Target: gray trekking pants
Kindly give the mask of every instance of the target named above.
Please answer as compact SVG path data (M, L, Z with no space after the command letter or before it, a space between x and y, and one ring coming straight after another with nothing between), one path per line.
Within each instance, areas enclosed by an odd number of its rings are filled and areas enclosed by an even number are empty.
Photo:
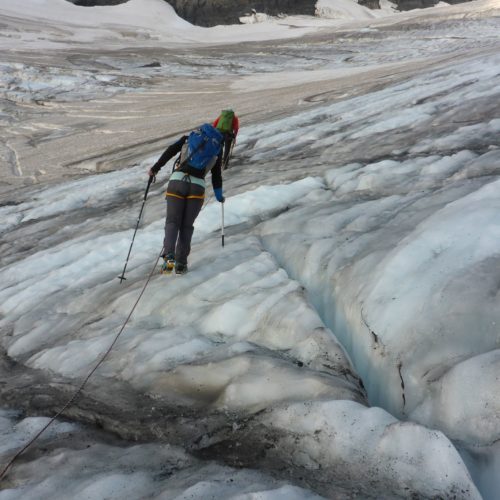
M187 259L191 249L191 241L194 229L193 224L203 205L205 189L201 186L190 181L190 177L186 175L185 180L170 180L168 184L166 196L167 204L167 209L163 255L174 254L176 261L183 264L187 264Z

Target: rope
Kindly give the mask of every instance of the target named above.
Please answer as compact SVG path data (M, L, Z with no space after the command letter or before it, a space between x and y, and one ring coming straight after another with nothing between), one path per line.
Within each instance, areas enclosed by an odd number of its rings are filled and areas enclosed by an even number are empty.
M97 363L64 406L51 419L21 450L17 452L0 473L0 480L2 480L16 459L30 447L47 429L74 401L81 392L88 381L93 374L104 361L111 351L131 317L144 293L146 288L152 277L164 249L158 256L152 269L139 295L124 323L107 350L101 357Z
M82 391L89 379L104 361L111 351L126 326L144 293L146 288L150 281L153 275L159 260L163 253L163 247L162 251L157 258L153 267L139 295L124 323L107 350L101 357L95 366L86 377L72 396L67 402L35 436L20 450L19 450L7 464L0 473L0 481L4 478L10 468L17 458L27 450L47 429L74 401ZM206 198L205 202L200 211L207 206L213 196L211 195Z

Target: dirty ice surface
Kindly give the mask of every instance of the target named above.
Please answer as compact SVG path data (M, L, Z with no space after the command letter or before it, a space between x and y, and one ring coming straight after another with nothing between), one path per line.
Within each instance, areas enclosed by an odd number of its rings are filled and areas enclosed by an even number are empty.
M327 93L307 98L313 106L290 108L284 117L243 124L230 168L225 174L225 247L221 247L221 209L208 188L206 204L196 222L187 276L160 276L154 266L161 250L164 209L163 194L171 165L166 166L151 189L123 284L117 280L127 254L147 180L145 173L161 150L121 169L3 193L0 209L0 304L2 395L0 419L0 457L3 464L64 402L112 342L133 307L150 272L153 276L129 323L88 389L67 413L72 422L58 421L35 447L15 464L0 491L0 498L144 498L366 498L445 497L493 499L500 488L500 264L500 39L499 2L486 1L400 16L402 20L342 33L341 46L363 48L334 62L348 76L350 65L373 67L402 62L402 55L386 46L398 42L405 54L419 54L420 65L397 81L379 82L366 91L332 100ZM307 55L329 50L325 40L309 46L306 37L291 48L298 57L275 56L268 46L261 62L257 53L231 84L243 92L252 78L277 82L276 74L287 72L277 88L301 82ZM33 73L25 63L4 62L7 76L2 100L33 106L33 95L52 103L50 91L62 84L53 67ZM80 67L70 77L72 91L65 99L102 98L109 82ZM1 0L2 14L15 11L16 1ZM32 31L16 35L36 47ZM34 11L39 34L46 13ZM91 27L105 37L108 23ZM7 106L5 114L15 130L15 116ZM171 16L173 24L183 30L184 23ZM102 15L119 12L112 7L101 10Z

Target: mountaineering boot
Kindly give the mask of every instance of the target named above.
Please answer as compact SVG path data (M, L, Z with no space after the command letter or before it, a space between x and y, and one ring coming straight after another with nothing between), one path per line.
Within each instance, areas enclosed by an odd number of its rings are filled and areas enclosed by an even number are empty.
M162 265L161 272L161 274L171 274L175 266L175 258L173 254L170 254L163 256L164 261Z
M177 275L181 275L187 273L188 271L188 269L187 264L179 263L181 262L176 262L175 267L175 272Z

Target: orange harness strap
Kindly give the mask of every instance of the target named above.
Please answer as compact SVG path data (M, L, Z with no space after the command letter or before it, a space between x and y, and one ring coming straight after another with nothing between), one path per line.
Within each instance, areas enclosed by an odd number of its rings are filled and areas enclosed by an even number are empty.
M175 198L184 199L202 199L202 201L205 197L205 195L204 194L200 195L195 195L183 196L172 193L169 193L167 190L166 195L166 196L177 197Z

